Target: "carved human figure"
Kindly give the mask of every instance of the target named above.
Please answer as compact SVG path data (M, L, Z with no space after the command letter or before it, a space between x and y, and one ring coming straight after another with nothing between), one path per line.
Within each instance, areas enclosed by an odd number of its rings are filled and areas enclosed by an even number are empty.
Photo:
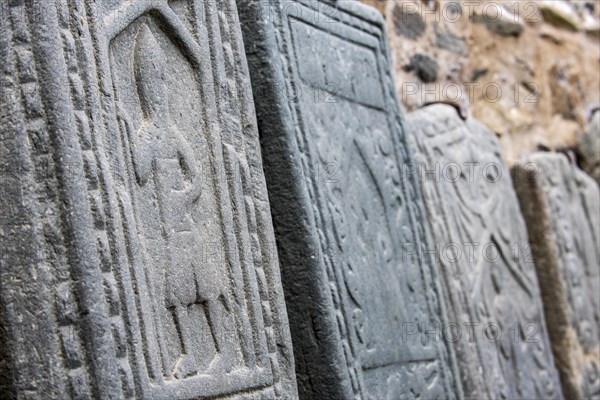
M197 337L198 331L190 316L190 307L199 306L205 313L217 353L225 348L221 332L220 302L227 304L216 266L209 262L200 263L201 250L196 227L191 214L202 194L201 180L192 148L171 119L165 76L165 56L148 25L142 25L138 30L135 40L134 59L134 74L141 105L143 120L137 132L129 132L134 169L138 185L144 187L153 181L160 215L163 237L166 244L166 266L157 266L158 271L163 271L161 294L167 309L171 314L180 337L182 352L173 365L172 373L179 379L199 372Z

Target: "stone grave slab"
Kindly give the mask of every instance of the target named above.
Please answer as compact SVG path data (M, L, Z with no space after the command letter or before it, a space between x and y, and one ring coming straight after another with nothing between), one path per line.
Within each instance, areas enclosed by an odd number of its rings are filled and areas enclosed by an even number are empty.
M435 239L435 245L432 249L443 280L444 296L451 324L455 324L455 331L451 332L455 347L465 396L471 398L539 399L562 398L560 385L548 337L539 287L529 246L527 232L507 168L501 158L499 143L492 132L475 120L462 121L454 107L442 104L427 106L408 115L412 143L418 155L413 170L423 184L429 223Z
M547 322L557 367L559 372L564 393L567 398L600 398L600 348L599 343L600 315L600 195L597 183L561 154L535 153L513 167L511 173L528 229L543 297Z
M412 161L390 70L390 58L383 20L374 9L353 1L275 1L238 1L256 105L265 170L271 203L293 343L300 397L342 399L460 398L456 383L453 357L441 335L436 336L434 323L444 321L443 305L440 301L439 286L429 255L416 252L415 244L428 240L420 188L415 180L402 180L402 164Z
M59 0L55 1L3 1L0 5L0 51L2 55L1 132L2 152L0 189L1 209L0 330L3 344L0 371L2 397L26 398L171 399L205 398L254 399L297 397L292 350L262 164L252 96L247 90L249 78L235 1L206 0Z

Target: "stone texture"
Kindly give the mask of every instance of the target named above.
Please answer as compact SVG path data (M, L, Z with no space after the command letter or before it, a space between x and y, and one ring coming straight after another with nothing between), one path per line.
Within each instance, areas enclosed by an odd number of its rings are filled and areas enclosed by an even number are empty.
M435 82L437 78L438 66L436 61L430 57L424 54L416 54L411 58L410 63L407 68L409 70L414 70L421 80L426 83Z
M517 37L524 31L524 21L518 16L505 8L500 8L500 6L492 7L493 11L490 11L491 8L484 9L481 13L474 13L474 21L481 23L491 32L495 33L502 36L509 37L513 36Z
M437 264L443 278L444 296L450 320L465 330L467 323L479 323L470 340L463 336L454 342L464 393L467 398L514 399L552 399L562 398L558 375L554 366L535 269L528 251L528 236L507 168L501 158L499 143L492 132L476 120L462 121L454 108L447 105L438 104L425 107L408 115L408 121L413 145L418 153L416 173L423 183L429 223L435 239L435 247L428 250L436 253ZM501 331L500 337L490 329L493 325Z
M92 398L107 399L144 398L161 399L218 398L239 399L293 398L297 396L292 351L268 200L262 168L253 101L248 86L249 77L234 1L76 1L58 0L50 2L0 2L1 104L0 255L1 397L25 399Z
M532 155L512 168L513 181L517 190L523 214L526 220L544 301L545 312L557 367L559 371L565 396L570 399L600 399L600 348L599 343L600 321L600 214L600 193L597 183L560 154L538 153Z
M567 2L563 0L547 0L536 2L545 21L557 27L575 31L579 30L580 21L577 15Z
M238 2L255 96L261 141L292 335L300 397L310 399L331 399L462 398L456 385L452 357L446 342L438 336L428 340L420 335L444 320L443 304L439 302L438 284L429 255L414 251L415 244L427 241L420 189L415 179L403 180L401 174L402 165L412 160L402 125L403 118L395 96L387 43L382 19L376 11L357 2L341 1L330 7L331 2L310 0L257 2L248 0ZM403 338L403 334L414 329L415 336Z
M449 50L456 53L465 53L467 50L464 40L454 34L448 30L443 30L435 29L435 46L441 49Z
M600 109L596 109L584 131L578 139L576 150L582 167L587 173L595 179L600 187Z
M400 4L393 9L393 16L394 32L398 35L414 40L421 36L425 32L426 24L419 13L410 11L404 8Z
M406 110L413 111L428 103L441 102L452 104L461 109L461 115L472 116L483 123L499 136L503 156L510 165L525 155L542 147L556 150L574 147L587 122L589 110L600 106L600 75L598 71L600 60L600 2L573 0L562 4L581 21L581 30L575 31L558 27L544 20L537 1L463 0L459 1L441 0L361 0L379 8L385 16L394 62L394 74L399 96ZM436 61L439 67L436 80L429 83L423 82L415 71L406 68L414 54L426 54ZM417 13L424 26L419 36L413 39L397 33L397 15L403 10L417 20ZM514 27L515 31L503 28L504 36L489 29L485 22L499 26ZM460 41L464 42L465 51L458 51ZM480 76L475 72L484 70L488 73ZM550 0L549 3L560 3L564 0Z

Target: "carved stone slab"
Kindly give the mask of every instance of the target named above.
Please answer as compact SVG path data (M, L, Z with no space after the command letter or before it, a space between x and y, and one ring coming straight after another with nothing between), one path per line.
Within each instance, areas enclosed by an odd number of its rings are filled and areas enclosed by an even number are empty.
M2 54L1 207L0 331L2 339L0 383L3 398L144 398L153 399L224 398L293 398L297 396L291 346L265 181L263 175L253 103L235 2L231 1L197 0L60 0L35 2L3 1L0 5L0 50Z
M463 121L452 106L436 104L411 113L408 118L415 148L418 152L417 163L412 170L423 182L429 222L435 238L435 247L427 250L434 252L444 283L444 294L451 322L462 335L452 332L465 396L471 398L541 399L562 398L561 390L550 347L535 269L530 253L527 233L508 171L502 160L499 145L493 133L475 120Z
M332 8L333 1L300 1L238 2L256 102L262 148L294 347L299 389L301 398L353 399L452 398L459 396L455 385L453 363L445 342L440 339L425 340L420 334L442 320L443 311L429 257L402 247L425 241L423 206L417 181L401 181L401 164L411 161L390 71L390 61L382 18L376 11L357 2L340 1ZM403 333L419 329L419 335L403 341Z
M600 198L599 187L593 179L573 165L562 154L538 153L530 156L511 170L515 186L527 224L541 288L549 331L564 393L567 398L600 398L600 338Z

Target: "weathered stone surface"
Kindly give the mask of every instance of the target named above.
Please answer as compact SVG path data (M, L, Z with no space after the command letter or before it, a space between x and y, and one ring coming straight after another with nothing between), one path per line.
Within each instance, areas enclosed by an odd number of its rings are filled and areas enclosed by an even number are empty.
M234 3L196 0L76 1L0 2L1 104L1 200L0 334L2 338L0 370L1 398L112 398L184 399L193 398L293 398L297 396L291 346L265 182L262 169L252 97L247 90L249 77Z
M265 169L271 202L293 342L300 396L304 398L345 399L456 398L461 396L455 382L452 356L445 341L422 337L444 314L429 255L410 250L415 244L427 241L420 190L415 180L401 180L402 164L411 162L390 70L390 59L381 16L376 11L357 2L339 1L333 9L330 2L309 0L256 2L248 0L238 2L257 109ZM411 338L402 337L410 328Z
M462 54L466 53L467 49L464 40L454 34L450 31L446 29L440 29L435 26L435 46L439 48L448 50L453 52Z
M537 3L540 11L545 21L557 27L575 31L579 29L580 22L577 15L566 1L562 0L545 0Z
M524 21L517 15L509 11L509 9L497 5L494 7L485 8L482 13L475 13L474 17L474 21L483 23L489 31L505 37L520 36L524 29Z
M563 154L537 153L512 168L513 181L517 190L523 214L526 220L544 301L545 312L557 367L559 371L565 396L570 399L583 399L600 398L600 348L599 343L600 321L600 201L599 188L595 181L569 162Z
M426 28L426 23L418 12L407 9L400 3L394 7L393 18L394 30L396 34L409 39L416 39L424 33Z
M535 268L528 252L528 236L508 172L501 158L499 144L494 134L475 120L462 121L453 107L436 103L411 113L408 117L411 138L418 153L416 171L423 182L429 222L435 239L435 248L427 250L435 252L444 283L444 295L450 320L464 329L467 323L478 323L469 341L464 335L454 342L465 396L471 398L541 399L562 398L561 390L548 338Z
M569 0L568 4L582 21L581 32L575 32L557 27L544 21L536 1L455 0L360 0L381 9L385 17L394 61L394 74L398 94L406 110L411 111L435 102L452 104L461 109L461 115L472 116L483 123L499 136L503 156L509 165L517 161L525 155L544 147L554 150L574 147L587 122L590 109L600 106L600 76L598 69L600 54L598 31L600 24L600 2L596 0ZM413 71L406 70L411 58L417 53L430 55L438 64L437 80L433 84L422 82ZM414 14L410 17L425 22L421 33L414 40L398 32L398 21L402 21L402 12ZM481 16L487 16L490 24L496 23L506 35L497 34L486 27ZM488 71L484 76L476 71ZM551 4L562 0L550 0Z
M437 80L438 65L436 61L428 55L422 54L416 54L412 56L409 64L407 67L408 70L414 70L421 80L426 83L431 83Z
M583 169L591 176L595 179L600 187L600 109L597 109L593 114L585 129L578 139L576 150Z

